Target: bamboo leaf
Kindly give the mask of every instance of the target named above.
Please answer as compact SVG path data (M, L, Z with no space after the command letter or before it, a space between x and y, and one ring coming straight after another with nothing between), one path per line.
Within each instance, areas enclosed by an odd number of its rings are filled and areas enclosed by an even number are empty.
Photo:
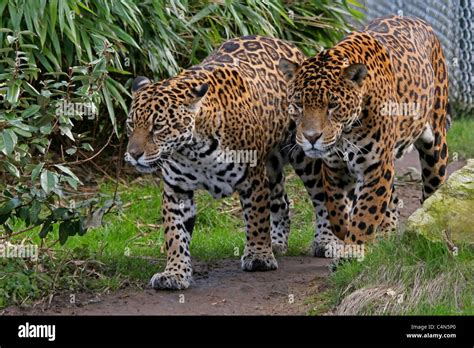
M116 118L112 100L108 91L105 87L102 91L103 98L106 104L106 105L109 115L110 120L113 126L115 132L118 137L118 132Z
M58 16L59 26L61 34L65 33L64 32L64 28L65 22L64 20L66 15L67 15L65 12L64 5L65 1L63 0L59 0L58 5Z
M50 31L54 31L55 28L58 15L58 0L49 0L49 13L50 27Z

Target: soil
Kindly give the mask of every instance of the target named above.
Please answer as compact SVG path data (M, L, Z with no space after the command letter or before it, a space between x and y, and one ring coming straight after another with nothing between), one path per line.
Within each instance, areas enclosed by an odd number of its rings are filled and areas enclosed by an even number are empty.
M125 288L109 294L95 295L84 293L75 295L75 304L71 304L70 294L57 296L38 305L26 308L10 307L3 312L8 315L163 315L304 315L315 305L309 300L310 296L322 291L327 285L326 279L330 272L329 267L332 260L303 256L297 257L278 257L279 267L278 271L248 273L240 270L240 263L236 260L224 260L208 263L194 262L195 281L191 288L183 291L157 291L150 289ZM400 213L402 223L415 210L420 206L421 184L415 180L421 171L417 154L414 150L397 163L397 187L398 195L403 204ZM462 167L466 162L459 161L448 164L448 174Z

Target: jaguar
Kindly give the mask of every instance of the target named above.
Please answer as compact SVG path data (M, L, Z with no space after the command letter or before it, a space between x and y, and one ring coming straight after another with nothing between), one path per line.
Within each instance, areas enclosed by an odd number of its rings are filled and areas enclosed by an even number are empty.
M351 33L340 42L301 63L282 59L279 66L288 82L287 111L297 124L296 141L307 157L322 159L323 165L319 179L323 182L324 192L317 197L318 205L314 252L316 256L329 256L336 245L363 244L398 228L398 211L399 201L394 190L394 161L414 147L418 150L422 168L423 200L429 196L445 181L448 156L446 134L450 119L448 113L448 78L446 62L440 42L430 26L419 18L392 16L373 20L363 30Z
M192 267L189 247L195 222L196 212L194 192L202 188L218 199L238 192L246 225L246 241L240 265L244 271L260 271L275 270L278 266L274 254L286 252L290 226L288 197L285 191L283 166L290 162L304 181L308 192L322 191L322 184L314 180L314 172L320 172L320 161L305 157L301 149L295 149L294 138L295 123L287 115L285 98L287 83L279 66L281 59L296 64L302 63L305 57L294 45L282 40L261 36L249 36L230 40L224 43L199 64L183 71L168 79L153 83L147 77L137 77L132 84L132 103L126 124L129 139L125 159L141 173L158 173L163 183L162 211L167 261L164 271L157 273L151 278L150 285L156 289L186 289L192 282Z

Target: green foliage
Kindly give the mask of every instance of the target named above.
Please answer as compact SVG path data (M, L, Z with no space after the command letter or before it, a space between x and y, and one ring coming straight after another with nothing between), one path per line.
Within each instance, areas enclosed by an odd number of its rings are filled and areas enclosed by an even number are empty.
M40 72L33 57L38 48L28 42L27 38L36 35L28 31L17 32L4 28L6 47L0 52L3 69L1 74L0 95L3 99L0 109L0 149L3 168L0 172L2 176L2 195L0 199L0 221L8 235L12 233L11 219L19 219L25 222L26 227L42 225L40 236L45 237L55 223L61 223L59 232L60 242L64 243L68 236L86 233L82 215L76 207L67 208L63 206L71 197L63 192L65 187L75 191L81 182L70 168L69 162L50 151L53 138L58 135L64 139L62 143L67 146L66 153L73 154L79 146L85 149L91 148L86 133L77 134L74 130L74 123L87 118L95 117L101 86L106 80L108 72L105 68L113 51L106 41L98 54L100 58L84 66L75 66L68 69L68 73L58 72L38 74ZM82 204L82 208L92 206L92 204Z
M9 259L1 257L0 260L0 308L3 308L11 303L21 303L28 298L36 298L41 291L41 289L51 282L51 278L46 274L39 272L31 265L29 265L21 259Z
M361 6L355 1L313 0L309 1L259 0L242 0L238 1L224 0L216 1L154 0L136 3L144 17L143 26L144 34L139 43L148 53L147 69L137 66L138 70L146 74L150 70L158 77L174 75L180 68L199 63L215 48L224 41L231 38L246 35L258 34L282 38L295 43L308 55L313 55L322 49L330 46L340 39L344 33L350 31L350 26L346 23L347 18L361 19L363 15L354 8Z
M68 0L40 0L36 1L24 0L0 0L0 28L7 28L14 32L30 33L26 38L22 37L22 50L28 53L39 69L30 77L33 81L33 85L38 86L37 79L44 75L54 76L59 73L67 73L70 67L87 65L91 61L95 67L96 71L105 70L112 72L117 76L128 76L131 72L124 71L121 62L124 56L129 54L131 48L139 49L139 45L133 37L137 38L142 35L141 23L138 19L140 15L136 6L132 1L117 1L111 2L106 0L90 1ZM96 96L106 107L109 120L117 131L117 124L115 116L115 102L122 110L127 111L125 99L129 94L117 80L104 76L101 82ZM4 42L12 34L5 32L0 34L0 42ZM97 54L103 51L107 56L105 61ZM73 81L78 81L82 78L77 76ZM105 44L109 48L104 52ZM82 80L89 77L83 75ZM73 90L78 86L70 86ZM99 113L100 117L107 113Z

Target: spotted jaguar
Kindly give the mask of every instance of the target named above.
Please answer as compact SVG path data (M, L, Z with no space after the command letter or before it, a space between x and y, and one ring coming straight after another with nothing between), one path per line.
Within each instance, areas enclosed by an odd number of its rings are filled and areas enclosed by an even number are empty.
M132 103L127 121L128 143L125 159L141 173L157 173L163 180L163 215L165 244L167 251L167 262L165 270L153 276L149 284L156 289L184 289L190 286L192 279L192 268L189 247L195 222L196 208L194 201L194 191L204 189L218 199L238 192L246 225L246 241L241 264L243 271L261 271L274 270L278 267L273 251L284 253L287 247L290 224L288 199L284 186L283 165L290 162L306 184L308 191L322 190L322 183L316 183L313 172L320 170L320 161L305 157L302 151L293 145L295 124L287 115L285 99L287 84L279 65L282 60L301 65L305 57L295 46L282 40L260 36L247 36L226 41L201 63L165 80L153 83L147 77L136 77L132 87Z
M418 150L422 166L423 199L427 198L445 181L448 156L446 137L447 126L450 122L447 112L448 106L448 79L446 62L441 45L431 27L423 21L416 18L394 16L374 20L361 31L352 33L336 45L301 63L281 60L280 67L289 83L287 97L288 111L297 124L296 141L308 157L323 159L323 168L320 174L325 193L318 196L318 217L314 247L317 256L327 256L335 245L339 248L341 244L361 244L373 240L375 236L398 229L398 200L394 191L394 160L401 157L413 146Z

